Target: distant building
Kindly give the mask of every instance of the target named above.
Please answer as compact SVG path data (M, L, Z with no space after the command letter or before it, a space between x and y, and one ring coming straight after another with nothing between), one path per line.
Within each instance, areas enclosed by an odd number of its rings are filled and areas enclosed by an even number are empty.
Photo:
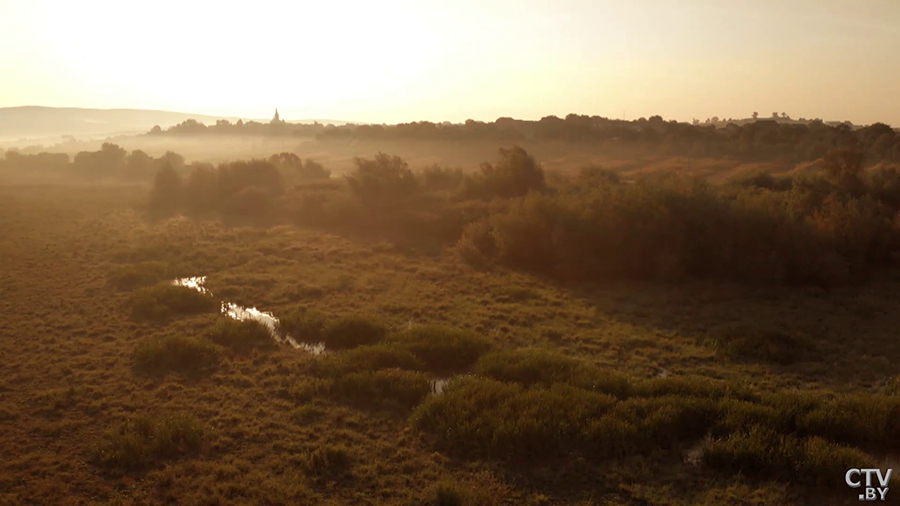
M284 121L280 119L280 116L278 112L277 108L276 108L274 116L272 120L271 121L272 124L284 123Z

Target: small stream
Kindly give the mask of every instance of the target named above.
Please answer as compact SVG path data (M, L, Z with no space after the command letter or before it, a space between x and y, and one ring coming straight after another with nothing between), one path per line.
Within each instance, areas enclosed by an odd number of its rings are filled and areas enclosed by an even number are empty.
M221 313L238 321L253 320L258 321L267 327L273 339L280 343L286 343L296 349L300 349L319 356L325 352L325 343L311 343L299 342L290 335L283 337L276 331L278 320L272 313L261 311L254 307L248 308L231 302L221 301ZM184 286L198 291L205 294L213 295L204 285L206 276L175 279L172 283L177 286Z
M307 343L298 341L290 335L283 337L276 331L278 320L272 313L259 310L255 307L249 308L230 302L221 301L221 313L238 321L254 320L264 324L268 329L271 335L277 342L288 344L295 349L299 349L317 355L323 355L326 351L324 343ZM213 295L205 286L206 276L179 278L172 281L172 285L187 287L205 294ZM453 378L436 378L428 381L433 394L441 394Z

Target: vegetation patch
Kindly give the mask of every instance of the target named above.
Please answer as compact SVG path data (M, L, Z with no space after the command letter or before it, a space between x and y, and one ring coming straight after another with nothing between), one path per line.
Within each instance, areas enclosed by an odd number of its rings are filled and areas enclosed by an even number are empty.
M711 344L721 355L733 360L742 361L757 361L787 365L806 358L811 351L812 343L791 333L777 329L747 325L732 325L719 330L711 340Z
M186 287L169 284L158 284L151 287L143 288L133 292L131 299L132 317L138 319L159 322L164 321L172 317L203 313L217 312L220 308L220 303L210 295Z
M289 336L298 341L310 343L318 343L323 341L324 330L328 320L327 316L321 313L303 308L298 308L279 317L278 323L276 325L276 332L283 338Z
M858 395L854 396L843 396L834 400L821 403L798 418L798 429L803 433L821 437L829 441L882 451L887 450L893 451L900 448L900 398L878 395Z
M171 372L186 374L207 372L218 365L221 353L220 347L205 338L198 338L179 335L145 338L136 345L133 354L133 363L135 370L147 374L155 374L159 375Z
M158 418L143 416L127 421L117 428L107 434L94 450L93 461L102 467L122 471L136 470L147 467L161 461L173 459L197 453L200 450L204 435L204 428L194 417L188 414L180 413Z
M410 351L394 344L376 344L363 346L337 353L330 354L319 359L313 366L314 371L320 376L339 376L343 374L358 372L373 372L378 370L395 368L412 371L420 371L425 369L425 364Z
M465 371L470 367L485 353L491 349L491 343L485 338L473 332L436 326L420 326L402 332L392 337L392 342L413 354L417 359L421 360L430 371L447 373Z
M124 291L151 286L159 282L171 278L171 270L167 263L156 261L147 261L133 264L116 265L109 274L109 283L118 290Z
M431 391L429 380L427 376L421 373L396 369L384 369L375 371L350 373L334 379L330 388L332 394L362 405L391 406L396 406L408 409L418 405Z
M215 343L227 348L240 352L248 352L254 349L269 349L274 348L276 344L267 326L257 320L237 320L230 318L224 317L219 319L213 328L208 332L208 338Z
M578 360L545 350L535 348L493 352L482 357L474 364L473 373L506 382L516 382L527 386L538 383L548 384L560 382L570 382L574 380L582 365Z
M341 444L327 444L317 448L305 457L302 467L307 474L317 479L324 479L337 480L347 475L351 472L353 464L352 454L349 448Z
M387 327L377 319L360 316L347 316L328 321L324 326L321 337L327 348L332 349L347 349L359 346L375 344L382 340L387 332Z
M711 469L726 475L740 473L757 478L781 480L786 482L835 487L844 485L841 478L848 469L873 467L873 460L860 450L834 444L819 438L799 438L783 435L762 427L754 427L747 431L735 433L721 439L706 441L702 446L702 462Z

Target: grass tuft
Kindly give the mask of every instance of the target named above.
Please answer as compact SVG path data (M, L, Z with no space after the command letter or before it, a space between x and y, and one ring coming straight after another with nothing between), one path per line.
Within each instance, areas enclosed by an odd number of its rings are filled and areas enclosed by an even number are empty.
M220 319L209 332L208 336L210 340L224 347L240 352L248 352L254 349L270 349L275 347L275 343L267 326L255 320L245 320L241 321L225 317Z
M109 281L112 286L121 291L126 291L150 286L167 279L171 277L170 269L166 263L157 261L148 261L135 264L116 265L109 275Z
M430 371L445 373L461 372L467 370L486 352L491 348L491 343L485 338L473 332L436 326L423 326L410 329L392 337L393 341L407 350L424 363Z
M169 460L196 453L200 449L204 433L202 425L191 415L180 413L161 418L155 418L144 416L129 420L107 434L94 450L93 461L101 467L123 471L145 468L158 461Z
M131 299L132 318L157 322L162 322L172 317L203 313L210 313L218 311L220 307L219 302L210 295L202 293L187 287L164 284L158 284L153 286L140 289L134 292Z
M168 372L189 373L199 373L215 368L219 363L221 352L220 347L204 338L195 338L176 335L171 336L147 338L139 342L135 347L133 354L133 365L136 371L146 374L154 374L161 375Z
M753 427L746 431L735 433L725 438L706 441L702 446L702 462L710 468L725 474L742 473L756 478L781 480L793 483L833 486L844 483L843 476L847 469L869 467L873 460L864 453L855 449L836 445L819 438L801 439L780 434L765 428Z
M480 358L474 366L473 371L477 374L502 381L520 383L527 386L538 383L550 384L556 382L569 382L575 378L581 364L578 360L541 349L517 349L519 350L500 351L488 354Z
M409 409L419 404L431 391L428 377L421 373L396 369L386 369L370 372L357 372L338 377L333 382L330 389L332 394L363 405L394 406Z
M373 372L378 370L395 368L413 371L425 369L424 363L409 351L394 344L378 344L363 346L342 352L330 354L320 358L313 366L313 370L317 375L334 377L349 373L362 372Z
M776 329L744 325L728 326L719 331L711 341L714 348L723 356L736 361L756 361L788 365L806 357L811 348L811 344L793 334Z
M276 325L276 332L283 337L290 336L298 341L310 343L318 343L323 341L324 330L327 322L327 317L321 313L303 308L299 308L284 315L279 317L279 321Z
M360 316L347 316L330 321L325 324L322 335L322 340L329 349L347 349L365 345L377 344L385 337L387 330L385 325L376 319Z
M339 478L350 473L353 462L351 451L345 446L340 444L327 444L316 449L307 456L303 463L304 472L318 479L329 479Z

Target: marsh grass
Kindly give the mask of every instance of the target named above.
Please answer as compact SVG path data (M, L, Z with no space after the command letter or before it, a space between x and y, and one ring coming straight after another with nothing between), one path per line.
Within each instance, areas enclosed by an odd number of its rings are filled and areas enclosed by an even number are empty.
M542 351L520 350L487 354L474 367L480 377L462 378L448 386L441 396L429 397L413 411L409 422L418 429L433 433L445 448L475 458L531 461L574 454L593 459L623 458L629 456L684 451L708 435L706 464L724 466L768 479L787 479L792 465L803 472L802 480L814 483L827 473L872 460L863 451L894 451L900 438L900 401L895 396L858 394L831 399L812 393L757 393L742 384L692 376L633 380L617 374L589 389L585 377L603 377L603 371L568 358Z
M425 370L425 363L407 349L392 343L379 344L363 346L337 353L330 354L317 360L312 366L315 374L328 377L336 377L344 374L358 372L373 372L378 370L395 368L412 371L420 371Z
M115 265L109 275L109 283L118 290L124 291L147 287L171 278L172 270L166 262L154 261L147 261L134 264Z
M220 347L203 337L189 337L181 335L166 335L168 336L146 338L138 342L133 353L133 365L135 370L144 374L162 375L168 372L175 372L185 374L201 374L215 368L219 363L221 352Z
M211 296L186 287L167 284L158 284L153 286L140 289L132 293L131 300L131 316L136 319L158 322L164 322L172 317L215 312L221 308L219 302Z
M799 438L783 435L762 427L752 427L748 430L735 433L721 439L705 441L702 447L702 461L708 468L724 475L740 473L756 478L781 480L789 482L832 487L844 486L841 478L847 469L872 467L873 461L869 456L859 450L834 444L819 438Z
M431 388L428 377L422 373L397 369L384 369L376 371L360 372L355 372L343 375L333 380L330 389L331 394L362 406L391 407L395 406L405 409L410 409L416 406L431 392Z
M255 320L237 320L222 316L208 332L207 336L211 341L224 347L235 351L245 353L255 349L263 350L275 348L276 344L271 335L269 329L266 325Z
M387 328L385 324L376 318L355 315L336 318L327 322L323 327L321 339L329 349L347 349L359 346L375 344L381 341L387 335Z
M0 503L26 504L111 503L120 495L124 504L423 504L438 497L430 487L446 476L449 501L463 496L463 504L553 504L773 504L792 506L828 504L833 497L793 494L792 477L783 478L788 463L843 461L831 451L835 446L880 457L895 445L892 401L869 395L895 374L896 280L884 277L862 287L815 290L781 288L760 292L709 282L665 285L629 283L576 287L503 269L473 271L449 253L429 257L309 230L233 228L178 219L147 225L121 208L146 197L145 190L77 187L0 187L0 225L1 287L13 305L5 317L0 352L6 359L0 385L0 443L13 457L2 469ZM307 303L329 315L382 314L390 306L393 325L406 320L479 330L492 345L465 372L484 366L483 375L451 381L443 394L422 396L423 381L434 377L427 362L389 333L380 342L314 357L301 352L229 354L213 375L189 382L175 376L135 383L132 348L146 327L126 317L130 293L102 288L109 272L102 260L124 249L133 250L127 261L190 265L210 275L247 302L282 311L297 302L281 295L285 288L310 284L325 288L325 297ZM161 458L133 423L104 437L108 467L77 465L96 442L97 425L127 413L142 414L150 406L191 407L206 427L216 427L215 439L204 433L200 446L210 442L209 458ZM750 320L762 328L787 328L815 339L816 356L785 367L760 367L759 360L720 360L697 342L723 323ZM758 472L733 471L731 454L749 453L726 448L724 464L702 470L682 466L683 453L749 433L755 426L768 430L758 441L770 446L783 437L778 461L757 445ZM339 442L352 449L352 479L310 485L304 461L317 447L313 441ZM201 336L215 316L201 315L168 320L159 335ZM540 301L515 292L524 285L545 296ZM834 471L804 463L808 477ZM531 358L537 345L558 357ZM541 329L549 329L565 339L546 339ZM647 379L663 366L669 377ZM854 311L862 298L872 310ZM499 360L519 347L524 355ZM468 500L467 492L482 489L486 493ZM314 368L333 360L335 368Z
M125 471L145 468L160 461L169 460L197 453L201 448L204 435L204 429L200 422L190 414L180 413L161 417L141 416L127 421L107 434L94 450L92 458L97 465L112 470Z
M428 370L440 373L456 373L466 371L485 353L492 348L490 341L474 332L431 325L416 327L391 336L390 342L403 349L407 350L418 359L424 363Z
M736 361L755 361L785 365L791 364L799 360L808 359L814 354L814 347L812 342L795 334L774 328L752 325L731 325L720 329L710 338L710 343L720 355Z
M37 414L47 416L56 416L60 415L62 411L76 406L84 393L84 389L73 386L65 388L57 388L42 392L36 395L35 399L38 406Z
M432 486L430 506L467 506L469 497L464 489L455 483L450 481L444 480Z
M344 477L350 474L353 464L353 458L351 450L347 446L340 444L325 444L310 452L303 461L303 470L309 475L317 479L327 479L336 480Z
M299 341L310 343L317 343L322 342L324 331L329 318L326 315L319 312L302 308L297 308L279 317L279 321L276 325L276 332L283 338L290 336Z
M556 382L569 382L575 377L581 364L578 360L542 349L535 348L531 349L508 350L495 352L481 357L472 369L474 373L502 381L520 383L527 386L538 383L549 384Z
M842 396L828 402L823 402L800 417L797 422L800 431L807 434L820 437L836 443L846 444L879 451L895 451L900 448L900 399L881 395L869 395L865 396Z

